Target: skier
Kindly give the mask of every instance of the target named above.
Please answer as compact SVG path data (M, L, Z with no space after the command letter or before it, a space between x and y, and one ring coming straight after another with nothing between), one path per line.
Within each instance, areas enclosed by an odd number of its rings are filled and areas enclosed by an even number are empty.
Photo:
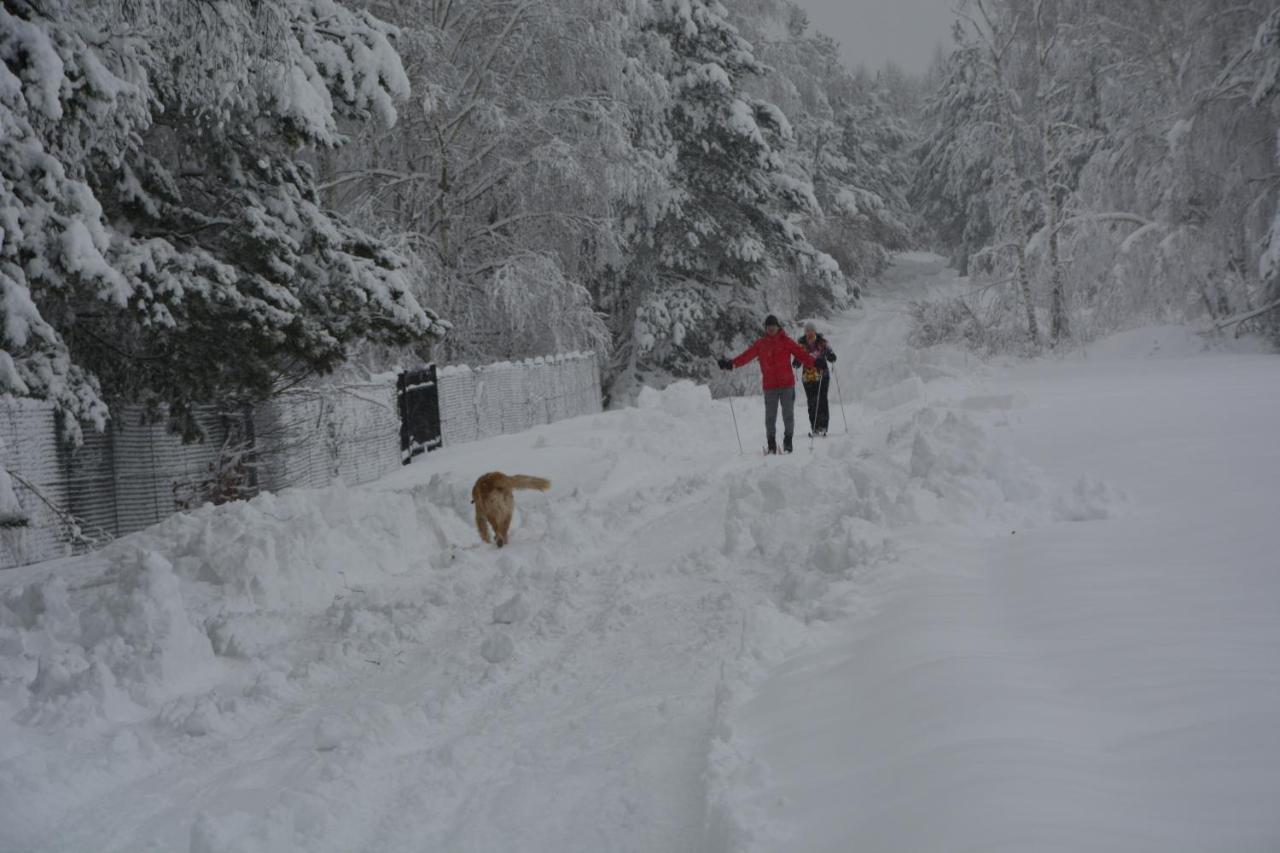
M805 367L802 374L802 382L806 395L811 436L825 436L828 430L829 418L828 398L830 379L828 364L836 362L836 357L825 338L816 332L816 325L811 321L805 322L803 335L798 339L798 344L814 357L815 368ZM793 361L793 367L802 367L798 359Z
M731 370L745 365L754 359L759 358L765 401L765 419L767 442L767 453L774 454L778 452L775 435L777 410L781 402L784 428L783 452L791 453L794 422L795 376L790 364L793 357L809 369L815 366L814 357L783 332L776 316L771 314L764 320L765 334L735 358L720 357L718 364L722 370Z

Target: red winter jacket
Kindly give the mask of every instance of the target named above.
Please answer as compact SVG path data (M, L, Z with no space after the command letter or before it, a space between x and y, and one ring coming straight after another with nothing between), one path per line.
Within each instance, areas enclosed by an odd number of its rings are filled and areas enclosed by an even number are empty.
M791 361L792 357L799 359L804 366L812 368L815 364L813 357L783 331L779 330L774 336L767 333L756 341L746 350L732 360L735 368L742 367L754 359L759 358L762 375L762 384L764 391L794 386L795 379Z

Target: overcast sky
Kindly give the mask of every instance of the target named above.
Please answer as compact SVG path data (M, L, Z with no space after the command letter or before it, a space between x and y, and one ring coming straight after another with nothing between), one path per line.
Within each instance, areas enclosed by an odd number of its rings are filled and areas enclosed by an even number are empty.
M950 11L954 0L794 0L809 13L812 29L830 35L841 44L849 68L862 64L873 70L892 60L908 72L922 72L927 69L936 45L950 46L949 31L953 16Z

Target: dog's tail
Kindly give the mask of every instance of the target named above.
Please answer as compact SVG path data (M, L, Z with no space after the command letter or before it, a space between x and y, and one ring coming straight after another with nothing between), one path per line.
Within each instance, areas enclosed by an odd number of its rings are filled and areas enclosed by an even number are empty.
M507 480L508 486L513 489L535 489L545 491L550 488L551 482L547 479L539 477L526 475L508 475Z

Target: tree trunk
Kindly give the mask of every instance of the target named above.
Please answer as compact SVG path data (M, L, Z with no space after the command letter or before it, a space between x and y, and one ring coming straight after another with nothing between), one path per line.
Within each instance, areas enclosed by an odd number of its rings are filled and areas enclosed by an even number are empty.
M1017 251L1017 276L1027 318L1028 332L1032 345L1038 349L1041 345L1034 305L1033 301L1024 248L1019 244Z
M1020 210L1015 209L1014 218L1014 227L1016 238L1016 275L1026 314L1029 338L1033 346L1038 349L1041 344L1037 321L1027 266L1024 239L1025 230L1023 226L1023 218Z
M1059 254L1058 235L1058 226L1059 214L1056 203L1050 203L1049 259L1050 267L1050 302L1051 340L1054 345L1070 337L1069 318L1066 305L1065 290Z

